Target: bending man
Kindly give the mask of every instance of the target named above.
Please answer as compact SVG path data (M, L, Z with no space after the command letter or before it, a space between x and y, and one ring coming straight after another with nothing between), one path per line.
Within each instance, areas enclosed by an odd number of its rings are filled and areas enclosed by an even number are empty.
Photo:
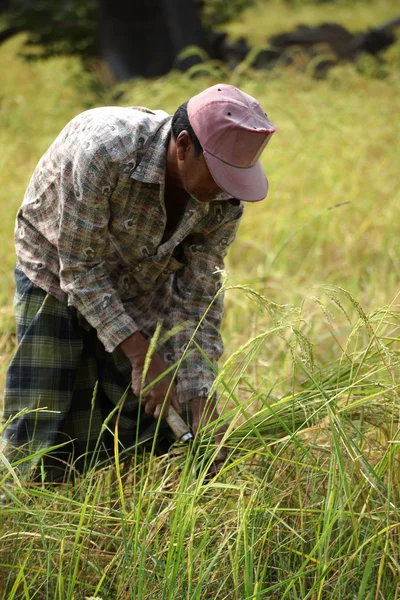
M17 452L47 449L48 477L56 479L70 463L81 471L95 451L97 460L113 455L116 415L121 450L153 437L157 418L172 405L180 413L192 413L192 426L195 433L200 420L211 421L217 416L215 398L209 397L217 362L222 352L220 327L223 310L222 294L215 299L226 252L234 239L243 210L243 201L259 201L267 195L268 183L258 158L275 130L257 100L232 86L221 84L206 89L180 107L172 117L163 111L140 108L103 107L84 112L73 119L59 135L37 165L17 216L15 239L17 256L15 307L19 345L7 372L4 407L6 453L11 457ZM142 395L143 408L138 404L146 353L158 323L162 323L160 341L149 365L144 384L150 383L181 359L200 319L204 318L195 339L202 352L194 348L186 354L173 381L173 369ZM163 419L159 432L159 443L168 438L168 428ZM130 386L120 410L114 410ZM60 474L52 474L58 464ZM51 446L64 445L51 452Z

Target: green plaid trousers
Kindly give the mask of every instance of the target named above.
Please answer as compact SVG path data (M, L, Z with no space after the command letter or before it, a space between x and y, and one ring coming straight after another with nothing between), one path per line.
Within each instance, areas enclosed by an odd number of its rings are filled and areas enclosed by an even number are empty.
M7 423L3 435L4 452L9 460L50 449L45 458L49 470L60 472L52 479L59 479L63 471L71 466L81 473L90 463L102 464L114 456L115 427L118 422L118 447L122 456L137 446L152 442L156 431L157 423L152 416L146 415L138 399L131 391L131 363L119 349L111 353L106 352L95 331L82 321L75 309L66 305L32 284L22 271L15 268L16 283L15 312L19 344L7 371L4 400L3 422ZM159 452L165 452L173 440L166 422L162 420L158 429L157 446ZM186 418L191 418L187 411Z

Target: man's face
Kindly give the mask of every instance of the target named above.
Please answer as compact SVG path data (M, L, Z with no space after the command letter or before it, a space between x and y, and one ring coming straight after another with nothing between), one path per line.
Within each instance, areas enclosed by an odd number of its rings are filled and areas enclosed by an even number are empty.
M183 131L179 135L176 141L177 163L178 171L181 184L185 191L200 202L210 202L216 199L223 192L213 179L209 170L203 154L196 156L194 146L190 137L187 132Z

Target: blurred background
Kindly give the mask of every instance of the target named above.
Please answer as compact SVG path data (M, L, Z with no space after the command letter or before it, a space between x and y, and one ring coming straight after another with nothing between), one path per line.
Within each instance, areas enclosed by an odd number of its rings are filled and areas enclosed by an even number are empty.
M12 311L14 250L13 243L14 218L33 170L40 157L67 122L79 112L100 105L139 105L172 112L192 95L217 82L232 83L258 98L278 130L262 158L271 185L267 200L246 207L244 219L227 261L228 283L249 286L273 303L292 308L315 345L317 358L324 362L332 359L349 332L349 322L357 318L357 303L366 313L397 302L400 275L399 116L400 66L400 8L391 0L322 1L272 0L146 0L0 0L0 346L3 373L14 344L14 323ZM251 304L246 295L234 290L227 292L224 331L227 355L266 327L269 317ZM266 348L262 375L268 378L281 362L286 349L275 342ZM327 332L331 327L336 318L335 343ZM346 308L349 293L354 319Z

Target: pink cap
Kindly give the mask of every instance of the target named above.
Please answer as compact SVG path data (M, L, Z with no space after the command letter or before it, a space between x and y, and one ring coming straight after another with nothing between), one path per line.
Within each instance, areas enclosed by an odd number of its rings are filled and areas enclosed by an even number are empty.
M237 199L247 201L258 201L264 199L268 192L268 181L259 160L260 156L275 130L259 103L256 99L231 85L217 84L207 89L190 99L187 106L189 120L198 139L203 148L205 160L213 179L222 190Z

